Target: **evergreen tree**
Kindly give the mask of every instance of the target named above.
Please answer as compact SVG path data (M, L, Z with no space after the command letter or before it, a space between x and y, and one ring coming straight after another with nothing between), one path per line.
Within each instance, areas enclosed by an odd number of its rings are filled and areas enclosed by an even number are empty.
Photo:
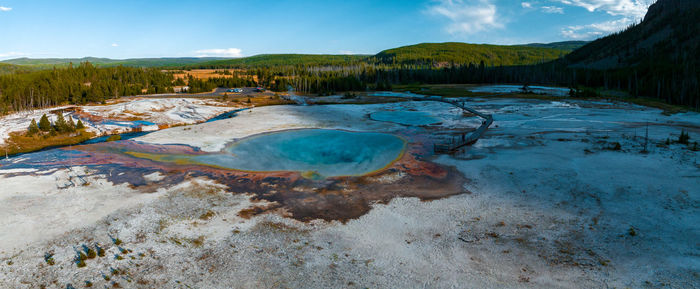
M46 132L51 130L52 128L51 124L46 115L45 113L40 119L39 125L39 129L42 131Z
M69 116L68 127L68 128L70 132L74 132L76 129L76 125L72 117Z
M68 124L62 114L63 113L59 113L57 117L57 119L55 123L56 131L60 133L63 133L71 131L70 130Z
M34 135L39 132L39 128L35 120L36 119L32 119L32 120L28 128L28 134L30 135Z
M83 129L85 128L83 122L79 119L76 125L76 129L81 130L79 129Z

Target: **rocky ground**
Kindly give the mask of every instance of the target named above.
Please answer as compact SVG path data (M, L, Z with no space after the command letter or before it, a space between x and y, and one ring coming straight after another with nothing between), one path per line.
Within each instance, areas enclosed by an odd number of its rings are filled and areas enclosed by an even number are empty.
M127 288L598 288L699 288L700 275L700 166L693 145L675 143L682 130L690 133L691 143L700 139L700 114L690 113L665 116L659 110L613 102L469 99L474 108L494 115L495 123L479 142L454 155L426 156L428 161L456 169L464 175L464 193L436 200L396 197L386 203L376 202L365 215L346 221L298 221L281 210L250 216L245 209L266 205L247 192L232 192L212 178L193 176L168 186L156 185L165 176L156 172L145 177L153 186L112 185L103 175L89 173L90 167L78 166L67 169L0 169L0 288L122 287ZM137 139L143 143L184 144L216 152L235 139L259 133L294 128L318 127L363 131L427 131L436 138L449 138L457 128L475 128L481 121L472 117L461 118L457 109L442 103L413 102L376 105L283 106L254 108L231 119L185 127L166 129ZM425 111L443 119L443 123L420 129L370 120L367 114L381 109ZM383 174L376 182L401 183L402 174ZM68 186L72 174L87 176L84 185ZM4 162L23 162L19 157Z

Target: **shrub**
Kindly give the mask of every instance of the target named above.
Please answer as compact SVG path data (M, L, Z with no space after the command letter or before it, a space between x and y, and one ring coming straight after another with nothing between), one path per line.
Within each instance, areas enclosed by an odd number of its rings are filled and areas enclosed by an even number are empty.
M690 138L688 133L683 130L682 131L679 137L677 142L681 144L689 144L689 140Z
M613 142L611 147L608 147L609 150L618 151L622 150L621 149L621 144L618 142Z
M44 257L45 261L48 265L53 266L55 263L55 259L54 261L53 254L51 253L45 253Z
M98 256L100 257L104 257L105 255L105 250L96 243L95 246L97 253Z
M357 98L357 95L353 93L348 92L344 94L341 98L342 99L352 99Z
M110 237L113 243L118 246L123 243L122 242L119 238L118 238Z
M96 254L95 250L94 250L86 245L82 245L83 249L83 250L87 256L88 259L92 259L96 257L97 254Z
M83 252L77 252L76 251L77 255L74 259L75 262L78 268L81 268L86 266L85 259L86 261L87 257Z
M113 135L109 137L108 137L106 141L108 142L117 141L121 140L121 135Z

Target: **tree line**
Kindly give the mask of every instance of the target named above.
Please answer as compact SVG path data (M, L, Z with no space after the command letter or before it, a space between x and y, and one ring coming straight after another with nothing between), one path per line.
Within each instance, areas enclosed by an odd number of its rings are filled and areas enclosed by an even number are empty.
M672 104L677 104L700 108L700 92L697 51L673 57L661 55L644 58L637 65L626 65L615 68L603 69L572 66L573 61L566 58L534 65L498 66L481 61L464 63L454 62L438 64L434 62L374 63L352 61L345 64L323 65L308 65L304 64L252 67L216 78L200 79L189 76L186 80L180 79L176 80L171 73L153 69L121 67L98 68L89 63L83 63L76 67L4 75L0 76L0 113L52 106L68 103L79 104L90 102L101 102L109 98L147 93L161 93L172 92L172 86L187 84L191 93L206 92L218 87L241 87L262 86L275 91L286 91L291 89L300 92L324 95L363 90L389 90L397 84L478 84L501 83L540 84L570 87L589 96L595 96L601 90L611 89L625 91L634 97L639 96L654 97Z
M31 136L36 135L40 133L47 133L50 135L69 133L75 132L79 130L86 128L80 119L76 123L71 116L67 121L64 117L61 112L57 116L57 120L52 124L46 115L47 114L43 114L38 124L34 118L28 127L27 132L27 136Z
M149 94L171 92L174 78L171 74L162 72L156 69L150 69L123 67L98 68L88 62L75 66L71 65L66 68L57 68L46 70L0 75L0 114L4 114L14 111L20 111L66 104L84 104L90 102L102 102L110 98L148 93Z

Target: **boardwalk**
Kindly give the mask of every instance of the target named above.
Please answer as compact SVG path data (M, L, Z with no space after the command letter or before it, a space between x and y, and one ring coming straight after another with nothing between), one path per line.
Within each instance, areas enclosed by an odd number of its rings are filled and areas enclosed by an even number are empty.
M493 119L492 115L484 114L465 105L463 101L450 100L439 97L411 97L412 100L417 101L435 101L447 103L478 116L483 119L482 125L467 136L466 133L462 134L462 138L457 141L453 141L449 143L435 144L433 149L437 153L453 153L465 146L475 143L491 125L493 123Z

